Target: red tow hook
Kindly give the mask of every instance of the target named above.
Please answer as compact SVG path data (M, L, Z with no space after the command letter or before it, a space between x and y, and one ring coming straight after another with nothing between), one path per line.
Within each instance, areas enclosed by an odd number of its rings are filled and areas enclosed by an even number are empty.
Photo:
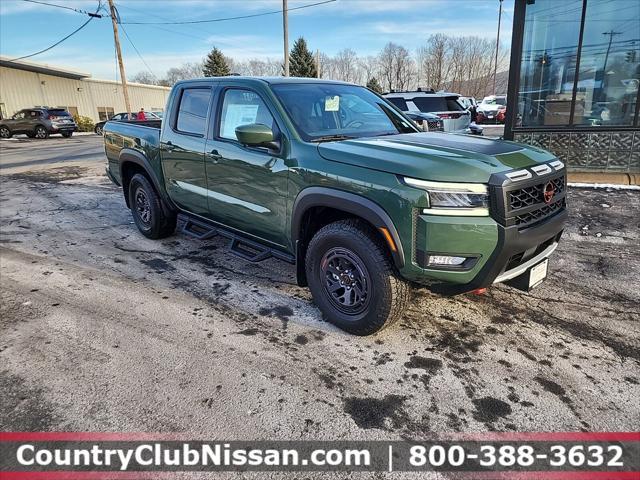
M479 295L485 294L487 292L487 288L486 287L484 288L479 288L471 291L470 293L474 294Z

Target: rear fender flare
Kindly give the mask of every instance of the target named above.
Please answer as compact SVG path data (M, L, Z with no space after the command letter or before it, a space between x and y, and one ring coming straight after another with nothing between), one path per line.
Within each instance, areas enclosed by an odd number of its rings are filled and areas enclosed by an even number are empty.
M128 192L124 187L124 183L123 166L128 163L133 163L141 167L147 175L156 191L162 200L162 206L167 214L175 212L177 210L170 198L168 196L160 180L155 173L148 158L141 153L135 150L126 148L121 151L119 158L120 176L123 187L123 192L127 206L130 207L129 203Z

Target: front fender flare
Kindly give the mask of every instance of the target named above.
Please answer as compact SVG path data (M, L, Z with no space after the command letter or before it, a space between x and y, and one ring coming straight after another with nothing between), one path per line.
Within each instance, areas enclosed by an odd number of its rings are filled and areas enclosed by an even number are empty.
M322 206L337 209L360 217L367 221L377 229L386 228L396 246L396 250L389 249L396 268L401 269L405 264L403 247L393 221L382 207L373 201L359 195L332 188L322 187L308 187L300 192L296 198L292 211L291 232L292 243L296 249L296 258L298 256L300 235L304 214L309 208ZM297 258L299 267L304 263ZM299 279L301 272L297 272Z

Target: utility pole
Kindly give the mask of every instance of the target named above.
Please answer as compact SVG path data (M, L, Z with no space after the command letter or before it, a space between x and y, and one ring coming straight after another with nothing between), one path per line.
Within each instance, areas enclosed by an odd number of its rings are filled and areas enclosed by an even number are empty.
M288 36L288 21L287 0L283 0L283 24L284 46L284 76L289 78L289 59Z
M125 72L119 38L117 23L118 14L112 0L108 0L111 16L113 28L115 46L119 67L123 90L125 105L129 120L131 120L131 109Z
M498 24L496 44L495 57L494 73L493 86L493 95L497 94L496 88L497 76L498 57L499 53L499 49L500 29L501 25L502 5L503 0L499 0L499 13Z
M604 81L604 75L606 75L606 69L607 65L613 38L615 35L619 35L623 32L617 32L613 30L607 32L603 32L603 35L607 35L610 37L609 40L607 49L604 62L603 71L603 83Z

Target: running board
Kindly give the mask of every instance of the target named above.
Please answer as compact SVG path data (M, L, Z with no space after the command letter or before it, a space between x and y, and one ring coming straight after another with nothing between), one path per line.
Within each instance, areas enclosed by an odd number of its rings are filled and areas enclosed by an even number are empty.
M271 248L258 242L237 234L223 227L215 226L199 218L184 214L178 214L179 221L184 222L181 231L188 236L201 240L206 240L219 235L230 239L229 250L234 254L250 262L260 262L272 257L295 265L295 257L279 250Z

